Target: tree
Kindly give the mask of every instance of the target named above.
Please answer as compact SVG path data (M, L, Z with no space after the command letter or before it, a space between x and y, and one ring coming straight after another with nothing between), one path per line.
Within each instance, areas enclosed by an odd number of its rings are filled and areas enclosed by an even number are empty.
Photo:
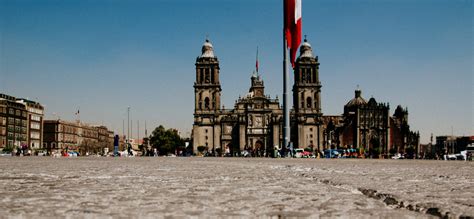
M150 137L150 142L152 146L152 147L157 148L161 155L162 154L174 153L177 147L179 146L183 146L184 145L184 141L179 135L177 130L175 129L165 129L161 124L159 127L155 128L155 129Z
M2 151L6 153L11 153L13 151L13 147L11 145L7 145L5 148L4 147Z

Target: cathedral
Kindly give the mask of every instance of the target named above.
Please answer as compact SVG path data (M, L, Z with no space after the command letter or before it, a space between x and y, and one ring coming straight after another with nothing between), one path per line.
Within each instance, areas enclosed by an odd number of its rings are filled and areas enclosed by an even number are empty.
M294 148L303 148L313 151L320 151L330 148L361 148L366 151L371 151L387 154L390 149L403 152L408 145L417 144L417 133L410 132L407 120L408 114L407 109L397 108L394 116L390 118L388 104L378 103L372 98L367 102L362 98L360 90L356 90L355 98L349 101L344 108L344 114L339 116L323 116L321 109L321 83L319 79L319 66L318 57L314 55L311 45L305 39L300 48L300 54L296 60L294 69L293 100L293 107L290 112L291 140ZM214 54L214 47L207 38L202 47L201 55L196 58L196 76L194 86L195 101L194 112L194 122L192 132L193 153L197 154L200 148L207 152L217 154L238 155L243 151L249 151L254 156L273 156L274 148L282 148L283 140L283 111L278 98L273 99L265 93L264 82L258 72L254 72L250 79L249 93L235 101L233 110L221 108L221 94L222 90L219 78L220 73L219 60Z

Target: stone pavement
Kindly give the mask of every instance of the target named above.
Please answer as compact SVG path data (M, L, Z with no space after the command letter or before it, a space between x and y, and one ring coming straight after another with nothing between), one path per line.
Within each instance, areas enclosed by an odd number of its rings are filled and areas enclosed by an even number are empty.
M49 217L127 218L184 217L289 217L413 218L474 216L474 162L448 161L334 159L330 160L318 159L212 158L195 157L191 158L147 157L124 158L102 157L55 158L47 157L0 157L0 218L21 217L26 218Z

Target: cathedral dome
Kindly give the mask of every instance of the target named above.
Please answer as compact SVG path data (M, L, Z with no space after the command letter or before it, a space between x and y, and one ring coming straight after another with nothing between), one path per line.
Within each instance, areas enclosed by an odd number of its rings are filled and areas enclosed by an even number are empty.
M307 39L304 39L304 41L300 48L300 57L310 57L310 58L314 57L311 45L307 41Z
M206 40L202 47L202 53L200 57L212 58L216 57L214 55L213 46L207 38Z
M346 105L346 107L357 106L363 105L367 104L366 100L361 97L361 90L356 90L355 93L355 97L349 101Z

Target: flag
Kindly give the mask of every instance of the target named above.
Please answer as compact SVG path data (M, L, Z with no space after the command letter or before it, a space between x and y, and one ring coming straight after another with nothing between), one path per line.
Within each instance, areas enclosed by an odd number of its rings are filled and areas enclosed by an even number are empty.
M302 25L302 0L284 0L284 30L286 38L288 48L290 49L290 60L293 68L298 48L301 42L302 34L301 35Z
M257 46L257 50L256 61L256 72L258 73L259 64L258 61L258 48Z

